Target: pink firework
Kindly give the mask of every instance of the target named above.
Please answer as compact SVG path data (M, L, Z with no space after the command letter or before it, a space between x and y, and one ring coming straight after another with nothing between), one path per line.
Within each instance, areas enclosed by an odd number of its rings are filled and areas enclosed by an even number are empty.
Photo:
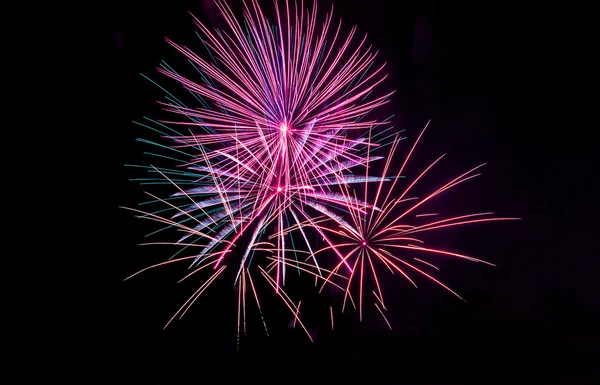
M334 246L339 250L345 250L343 260L335 266L324 281L322 288L333 281L344 262L352 265L352 271L344 276L345 291L342 312L348 299L354 304L351 294L351 287L357 287L359 316L362 321L363 305L366 295L373 294L373 305L381 314L390 328L391 326L384 314L386 307L380 284L380 270L398 273L416 287L411 275L417 274L423 276L442 287L461 299L460 295L436 278L434 272L440 269L427 260L427 256L434 255L450 257L492 265L491 263L465 255L425 245L423 240L418 237L421 233L457 226L495 221L517 220L520 218L495 217L493 212L476 213L437 219L438 213L414 214L417 209L425 207L428 202L441 196L452 188L480 175L476 173L484 164L475 167L434 189L424 197L411 196L412 190L445 155L442 155L428 166L405 187L396 192L397 183L421 137L429 124L429 121L410 150L397 173L390 174L391 163L398 145L398 139L394 141L383 166L383 174L377 177L379 181L371 192L367 183L363 187L364 201L373 200L371 207L355 207L350 216L354 231L348 231L345 227L334 228L326 224L315 224L323 231L334 233L338 241ZM416 218L435 217L430 222L417 225L411 224L410 215ZM365 288L365 276L369 274L374 287L370 291ZM327 252L332 246L327 246L314 253ZM347 194L356 194L356 191L346 190ZM372 209L378 205L381 209Z
M377 178L352 174L349 170L377 159L364 154L366 139L363 134L388 123L366 117L372 110L386 103L391 93L372 98L373 89L384 80L383 67L372 67L376 55L366 44L366 37L356 41L354 28L344 37L341 33L341 22L332 28L332 14L328 12L321 26L317 24L317 2L313 3L312 11L305 10L303 4L292 9L287 1L282 13L276 6L275 23L270 23L254 0L244 7L245 25L239 23L226 3L218 0L216 5L229 26L228 31L213 31L194 19L215 62L208 62L190 49L168 42L189 59L200 74L197 82L187 79L164 65L158 71L179 82L202 102L192 109L177 101L162 104L165 110L181 116L186 120L159 123L186 127L187 134L163 135L174 142L170 149L190 155L188 160L177 165L186 171L186 188L167 174L172 173L182 177L182 171L151 169L173 185L177 192L169 199L152 198L167 205L166 209L153 213L137 210L143 218L161 222L185 233L175 244L189 248L196 247L200 250L192 256L174 259L166 263L192 259L194 269L186 278L212 265L215 272L176 314L181 316L206 288L223 270L242 239L250 238L242 247L235 280L240 291L241 306L245 307L246 281L258 301L248 268L255 250L272 254L275 261L260 272L296 315L297 309L281 288L285 283L288 255L295 255L297 269L302 270L297 259L298 253L307 253L319 277L323 274L301 222L311 224L342 262L342 255L315 222L316 216L330 219L351 232L356 230L343 217L343 212L367 210L370 204L344 192L347 184L377 182ZM284 229L294 222L307 250L289 248ZM273 241L260 241L265 232L277 235Z

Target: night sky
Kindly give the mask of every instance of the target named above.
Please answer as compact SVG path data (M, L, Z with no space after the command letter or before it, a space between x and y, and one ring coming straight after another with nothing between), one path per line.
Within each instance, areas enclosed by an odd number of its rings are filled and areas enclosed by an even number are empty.
M109 49L110 126L105 129L111 138L105 172L108 221L97 312L98 349L104 349L102 370L118 383L147 384L212 384L225 381L284 383L431 384L487 384L523 382L537 384L599 384L600 317L597 286L598 254L590 245L596 225L591 219L592 181L598 169L579 167L590 162L591 154L583 149L581 132L560 120L552 92L555 74L544 66L566 56L554 30L561 27L543 20L533 9L524 9L518 2L470 3L424 1L335 1L335 16L342 17L347 28L355 23L389 65L385 88L398 90L385 110L396 114L394 123L408 138L399 151L402 155L429 119L433 119L407 171L414 175L443 153L447 153L437 178L450 177L486 161L482 176L432 204L431 211L446 209L456 212L494 211L501 216L521 217L521 221L458 228L437 233L435 243L495 263L496 267L447 260L440 277L468 300L465 304L436 285L418 279L419 290L397 276L386 275L388 316L393 328L390 332L375 309L369 309L362 324L353 310L336 320L335 331L331 333L327 307L336 302L326 294L306 319L317 340L312 345L300 328L290 328L291 314L276 300L266 300L272 309L266 313L270 336L266 338L260 322L251 321L249 335L242 340L240 353L236 352L236 294L229 281L220 282L205 294L183 319L162 330L163 325L194 290L195 283L176 284L185 273L185 266L158 269L127 282L122 280L133 272L170 256L161 249L137 246L153 227L117 206L133 207L144 199L141 186L127 180L140 175L123 164L149 163L135 139L146 134L130 121L158 115L156 101L162 95L138 74L143 73L160 80L154 69L162 59L181 68L188 65L164 40L165 36L194 48L199 45L189 11L205 20L221 23L210 0L112 3L106 26ZM323 0L319 10L328 11L331 2ZM240 9L241 0L230 1L232 9Z

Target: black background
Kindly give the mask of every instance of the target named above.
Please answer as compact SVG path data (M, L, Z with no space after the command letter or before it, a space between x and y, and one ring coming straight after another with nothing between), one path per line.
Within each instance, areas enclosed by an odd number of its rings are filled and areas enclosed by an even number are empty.
M163 59L176 64L179 56L164 42L164 36L195 47L194 25L188 11L206 19L211 15L210 1L136 2L110 4L106 30L109 40L107 85L110 90L110 141L105 152L106 194L109 218L104 231L101 286L94 318L99 326L84 333L102 337L89 342L102 351L102 371L117 382L156 384L212 383L233 380L275 383L318 382L380 384L484 384L514 382L549 384L590 384L598 382L599 311L595 281L599 265L593 248L592 181L597 171L589 167L592 157L585 147L583 131L561 120L558 86L563 79L554 72L568 55L561 40L560 23L549 22L544 9L503 2L466 3L426 1L335 1L335 15L343 17L345 26L356 24L389 64L386 87L398 89L392 100L395 126L406 130L407 146L430 117L432 122L408 171L414 174L442 153L448 153L442 175L452 175L485 161L484 175L439 204L474 210L483 209L524 219L518 222L490 224L440 234L440 243L499 265L493 267L457 262L445 264L442 278L468 300L465 304L436 286L421 281L418 290L394 276L387 297L393 331L388 331L374 308L360 324L356 312L340 318L332 334L328 316L315 316L311 327L317 338L312 345L299 329L289 328L290 315L284 307L276 308L267 320L271 337L263 339L259 323L251 331L237 354L235 336L235 291L225 283L208 292L186 317L163 331L162 327L194 287L175 284L183 269L165 268L124 283L122 278L147 265L161 261L161 249L140 248L147 226L117 206L134 206L143 199L139 186L127 180L135 176L123 164L141 162L135 138L143 134L130 122L159 109L153 101L159 97L138 73L155 76L154 67ZM322 13L331 3L321 2ZM230 1L233 10L242 2Z

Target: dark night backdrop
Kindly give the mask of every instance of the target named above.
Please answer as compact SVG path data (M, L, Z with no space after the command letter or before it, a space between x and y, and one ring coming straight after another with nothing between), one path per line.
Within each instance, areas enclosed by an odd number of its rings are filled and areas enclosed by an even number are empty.
M130 122L158 110L153 101L161 96L138 73L154 75L154 67L163 59L185 68L186 64L163 40L164 35L195 47L194 27L188 10L204 18L209 0L112 3L106 29L112 44L108 53L111 102L109 163L108 206L110 221L101 264L105 269L96 315L99 348L104 349L102 372L119 382L154 384L199 384L233 380L264 381L271 383L349 381L362 384L489 384L493 383L598 384L599 313L595 277L599 263L587 246L595 224L586 218L592 196L590 179L598 172L578 167L590 157L580 144L582 134L559 120L552 89L561 80L545 65L562 60L564 47L555 31L557 27L518 3L469 3L424 1L335 1L335 15L343 17L345 26L356 24L389 64L387 87L398 89L392 100L396 127L405 128L410 141L429 118L433 120L412 163L416 171L442 153L448 153L442 175L450 176L487 160L483 176L439 202L459 208L488 209L502 215L523 217L520 222L490 224L440 233L440 243L498 264L497 268L457 261L445 264L442 278L468 300L465 304L434 285L421 280L418 291L394 275L387 296L393 331L388 331L373 308L361 324L355 312L337 321L335 334L328 331L328 317L316 318L312 326L320 331L313 346L299 329L288 329L289 312L280 306L268 320L272 336L266 340L259 325L253 328L240 353L235 353L235 294L226 284L207 292L187 316L163 332L162 326L192 291L192 286L176 285L182 271L176 268L157 270L125 283L121 280L138 269L161 260L163 250L138 247L148 226L117 206L133 206L142 199L141 188L128 179L136 176L123 164L144 162L134 138L144 134ZM323 1L320 9L324 12L331 3ZM241 1L231 1L232 9Z

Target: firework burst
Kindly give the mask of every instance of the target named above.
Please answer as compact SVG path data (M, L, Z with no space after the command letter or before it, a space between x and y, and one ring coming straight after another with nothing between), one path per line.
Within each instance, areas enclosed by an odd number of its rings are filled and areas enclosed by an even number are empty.
M162 223L185 233L175 243L159 242L199 250L194 256L175 258L157 266L177 261L191 261L193 270L184 279L210 266L215 272L175 315L182 316L209 284L223 271L229 255L242 243L235 280L240 292L241 313L244 313L247 286L256 294L248 268L256 251L273 254L274 262L259 270L287 304L292 302L281 289L285 282L288 255L293 254L297 269L302 270L297 255L303 252L287 242L283 229L295 223L318 275L323 275L301 222L313 223L316 217L325 217L354 232L354 228L342 216L359 206L363 210L372 206L344 193L340 186L355 183L370 183L377 179L349 173L351 169L376 159L365 154L365 138L356 133L385 126L390 120L367 119L368 112L386 103L391 93L371 98L373 90L386 76L382 72L384 65L373 69L375 54L365 45L366 37L356 42L356 28L352 28L347 36L341 37L341 22L332 28L332 13L327 14L321 26L317 26L317 2L313 3L312 11L305 10L302 2L297 9L286 2L283 12L276 6L275 23L270 24L255 0L245 4L243 25L239 23L226 3L218 1L217 6L229 27L228 31L213 31L196 19L204 43L214 61L206 61L191 50L167 39L169 43L185 56L199 73L197 82L184 78L163 62L158 71L180 83L199 103L191 109L170 94L161 105L167 111L183 117L183 121L151 122L160 129L150 127L174 143L168 149L187 158L179 163L176 169L149 168L177 190L170 198L164 199L148 193L154 200L144 203L161 203L167 207L153 212L137 210L141 217ZM342 256L324 232L314 226L338 257ZM260 241L266 232L280 234L274 242ZM172 127L184 127L184 133Z
M383 293L381 289L378 269L388 270L392 273L399 273L413 285L418 287L409 274L415 273L423 276L439 285L461 299L460 295L425 270L429 269L440 270L435 265L421 258L411 256L417 254L447 256L492 265L491 263L465 255L427 246L418 234L438 229L485 222L515 220L520 218L495 217L493 212L475 213L435 220L424 224L411 225L408 216L418 208L456 186L480 175L476 173L484 164L475 167L447 182L422 198L409 196L413 188L446 154L439 157L427 167L403 190L396 191L397 183L423 134L427 128L429 121L408 153L397 174L390 174L391 163L400 141L396 137L384 162L382 175L377 177L379 181L371 192L373 204L368 207L356 206L349 212L354 231L349 231L343 227L335 228L323 223L309 223L308 226L317 226L320 230L335 234L336 248L350 250L345 252L342 261L335 266L324 281L321 290L334 279L343 264L348 262L353 268L345 280L345 293L342 307L343 311L349 298L354 306L351 294L351 286L358 286L358 300L359 318L362 320L364 298L368 293L364 283L365 274L370 274L374 283L373 291L374 305L390 328L392 328L384 313L386 309ZM369 185L365 183L362 190L364 201L369 201ZM420 218L437 216L439 213L416 214ZM332 246L327 246L314 253L327 252ZM356 196L356 190L352 191L348 189L347 194ZM372 209L379 205L382 209ZM366 168L367 177L369 168Z

